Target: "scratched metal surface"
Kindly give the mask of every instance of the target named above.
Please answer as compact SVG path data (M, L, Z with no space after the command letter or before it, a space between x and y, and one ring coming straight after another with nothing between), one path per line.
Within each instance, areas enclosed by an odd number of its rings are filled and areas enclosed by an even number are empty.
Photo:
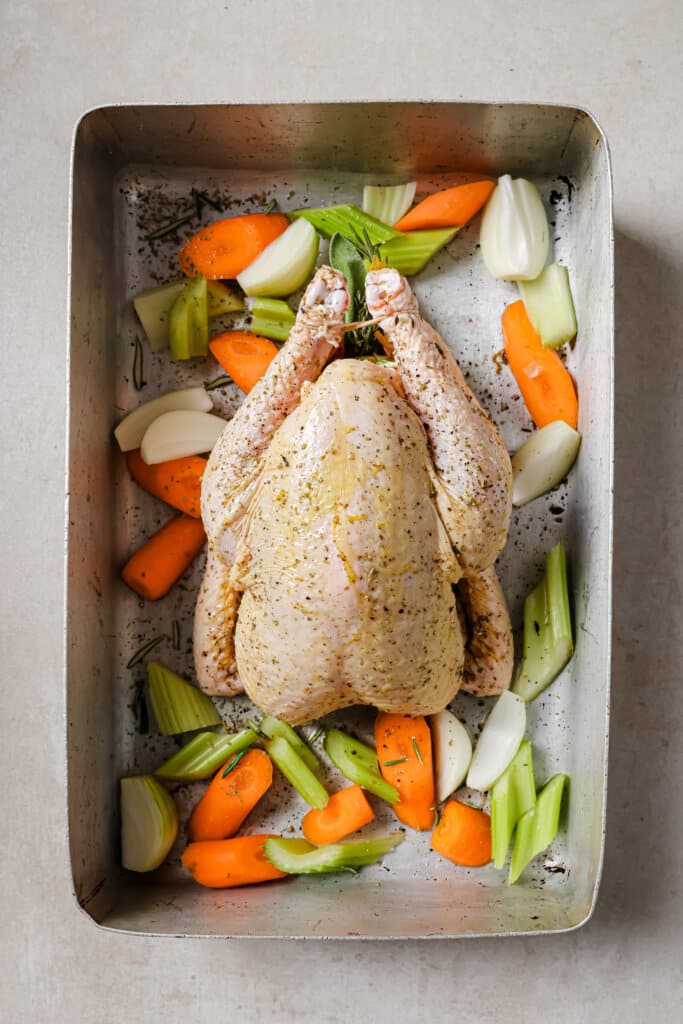
M352 104L327 108L114 108L89 115L79 128L74 159L71 315L70 470L67 671L69 826L75 893L87 913L106 927L163 934L404 937L501 934L563 930L583 923L591 909L599 876L603 842L610 640L612 332L611 188L605 143L590 117L567 108ZM578 341L566 361L579 387L583 445L575 471L556 491L514 513L508 544L498 565L516 629L521 623L524 596L540 577L546 552L561 538L568 544L577 646L575 657L559 679L529 709L528 736L533 744L537 785L558 770L572 776L565 830L511 890L503 870L455 868L429 850L429 836L410 832L398 851L354 877L325 876L226 892L202 890L187 879L179 864L183 835L158 873L133 879L118 868L117 780L123 775L151 771L177 748L176 740L138 730L136 696L145 668L125 669L131 654L150 638L166 636L154 654L186 677L192 678L191 620L203 560L159 603L143 603L119 581L118 570L129 554L173 513L131 483L110 431L125 410L176 386L205 383L220 373L211 359L182 367L145 349L143 390L136 393L131 380L134 339L142 336L129 299L140 289L176 276L176 250L197 222L150 246L145 233L185 210L192 187L204 190L235 213L253 210L273 198L285 212L298 206L360 201L364 182L400 180L415 173L420 193L466 180L482 172L523 174L536 180L549 213L554 258L570 266L579 323ZM512 452L532 428L509 371L500 364L500 312L516 295L516 286L491 280L479 256L477 218L413 282L422 308L449 345ZM287 784L278 779L244 828L297 834L305 806ZM452 705L475 737L491 703L461 694ZM329 717L369 739L372 729L371 713L360 709ZM230 729L254 712L246 698L216 702ZM242 394L231 386L211 393L218 411L229 418ZM173 786L182 821L203 786ZM396 826L391 810L375 799L376 833ZM322 756L323 778L334 788L342 780ZM180 648L172 648L172 621L180 623ZM463 790L461 795L486 808L482 795ZM393 144L382 153L376 143L386 132Z

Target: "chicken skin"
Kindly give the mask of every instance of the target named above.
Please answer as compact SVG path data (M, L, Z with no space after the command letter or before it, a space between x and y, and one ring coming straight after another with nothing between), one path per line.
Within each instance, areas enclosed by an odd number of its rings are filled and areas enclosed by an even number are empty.
M323 266L309 285L288 341L223 432L210 457L202 488L202 514L209 542L207 564L195 615L194 651L199 685L209 693L230 694L244 690L260 709L298 725L354 703L417 716L442 710L463 683L480 693L499 692L510 684L512 643L507 610L492 565L505 542L510 517L512 480L509 458L496 429L478 405L442 339L421 316L406 280L394 270L369 271L366 283L367 304L394 353L390 365L359 358L328 361L342 340L349 297L344 276Z

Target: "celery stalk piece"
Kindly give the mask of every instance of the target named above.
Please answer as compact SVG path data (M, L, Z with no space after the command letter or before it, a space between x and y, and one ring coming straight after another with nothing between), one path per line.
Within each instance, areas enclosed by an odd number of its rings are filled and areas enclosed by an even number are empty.
M304 218L310 222L323 237L330 238L337 232L352 242L362 244L366 233L373 245L377 245L397 236L399 232L378 220L351 203L342 205L310 209L304 208L288 213L290 219Z
M133 299L134 307L153 352L157 352L167 347L169 343L169 313L175 301L187 283L187 279L183 278L139 293ZM207 286L207 306L209 319L228 313L244 310L244 302L238 292L220 281L208 281Z
M233 755L246 749L257 741L258 735L253 729L248 728L232 735L221 733L203 732L194 736L166 762L154 772L155 777L168 781L184 783L203 780L208 778Z
M279 299L263 298L259 297L248 300L247 306L251 313L250 330L255 334L282 342L286 341L295 322L295 315L288 303Z
M349 291L350 299L349 307L345 315L346 322L354 321L364 302L366 270L364 261L354 244L337 231L331 238L329 248L329 262L332 267L343 273L346 279Z
M458 228L448 228L417 231L411 231L403 232L379 246L379 255L388 265L406 276L413 276L422 270L432 256L450 242L456 235Z
M403 840L404 836L400 833L381 838L329 844L317 848L303 839L270 838L264 842L264 855L276 868L289 874L313 874L355 869L374 862L394 848Z
M170 309L187 282L183 279L142 291L133 298L133 304L151 348L154 353L168 347L169 329L168 325Z
M310 806L316 809L322 809L328 804L329 796L327 791L308 766L286 739L276 735L273 739L266 741L265 746L270 757L290 783Z
M501 868L505 860L512 834L517 823L522 816L534 807L536 795L533 771L531 743L527 740L523 740L514 758L504 773L494 784L491 791L491 834L493 859L496 867Z
M238 283L247 295L279 297L291 294L303 285L310 275L316 263L319 246L319 238L314 226L306 219L300 219L291 223L286 230L266 247L237 277Z
M518 285L528 316L546 348L558 348L573 338L577 332L577 323L569 279L568 269L564 266L554 263L546 267L536 279L529 281L520 281Z
M553 548L547 558L545 577L526 599L524 611L524 627L523 656L512 690L527 702L531 701L553 681L573 655L573 641L567 582L566 556L564 546L561 542Z
M513 506L520 507L554 488L568 473L577 457L582 436L563 420L556 420L533 432L520 448L513 455L511 461L513 473Z
M325 751L332 762L345 777L393 805L398 802L399 796L398 790L382 778L376 751L353 737L333 727L327 731L324 743Z
M221 316L228 313L244 311L245 306L244 300L237 290L220 281L207 281L207 309L209 319Z
M363 192L363 211L391 226L397 223L411 207L416 192L416 181L405 184L390 186L379 186L365 185Z
M176 805L172 797L156 779L148 775L120 779L120 786L122 865L125 869L137 872L147 872L159 867L171 850L177 834L179 822Z
M221 723L221 719L210 698L195 686L187 682L159 662L151 661L147 663L150 701L160 732L165 735L172 735L196 730Z
M187 282L173 303L169 315L169 341L171 358L175 360L185 360L195 357L205 357L208 353L208 292L206 279L201 276Z
M259 724L259 731L269 739L273 739L279 736L287 741L309 768L313 771L318 767L319 763L317 756L289 724L272 716L265 715Z
M548 781L538 795L534 806L521 817L517 824L508 880L508 884L514 884L531 861L536 856L548 847L557 835L563 792L570 779L564 774L557 774Z

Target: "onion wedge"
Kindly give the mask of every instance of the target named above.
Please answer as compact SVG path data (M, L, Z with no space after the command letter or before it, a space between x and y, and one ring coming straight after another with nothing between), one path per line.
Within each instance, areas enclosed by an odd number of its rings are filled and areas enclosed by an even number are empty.
M161 415L175 410L189 410L201 412L209 412L214 408L211 399L203 387L190 387L167 393L140 405L125 416L114 430L114 435L122 452L126 452L139 448L149 426Z
M475 749L468 773L466 783L469 788L484 791L488 790L507 768L515 755L523 738L526 726L526 707L523 699L510 691L505 691L498 699L485 723Z
M432 739L432 745L435 767L435 777L436 799L439 805L461 786L466 776L472 757L472 744L468 733L460 721L446 709L429 717Z
M563 420L557 420L533 433L511 458L513 474L513 506L520 507L552 489L564 478L571 468L577 456L582 436Z
M150 775L122 778L120 782L122 861L123 868L137 872L148 872L154 870L164 861L175 841L179 823L177 810L173 798L161 784Z
M151 465L188 456L211 452L227 422L216 415L205 412L185 410L177 410L160 415L146 430L140 446L141 457L146 464Z

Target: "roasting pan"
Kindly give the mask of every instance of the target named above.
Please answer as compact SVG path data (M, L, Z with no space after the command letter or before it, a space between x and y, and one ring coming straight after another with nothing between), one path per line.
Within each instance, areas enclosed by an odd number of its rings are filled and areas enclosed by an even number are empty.
M74 138L71 193L67 567L65 654L69 842L75 899L98 926L132 933L210 936L412 938L550 933L573 929L588 920L595 902L603 857L610 669L613 422L613 249L611 176L606 137L585 110L553 105L431 102L357 102L317 104L111 106L90 111L78 122ZM119 863L118 778L152 769L176 749L175 740L137 731L136 694L145 671L125 669L131 653L157 634L171 635L173 619L180 624L180 650L164 640L157 656L182 673L192 674L191 617L201 564L160 602L143 604L120 582L119 569L131 551L169 516L169 510L131 484L111 432L124 411L182 382L205 382L218 374L209 361L181 369L145 348L143 390L137 394L132 381L133 345L141 332L129 302L135 291L176 275L175 252L196 222L151 246L144 235L186 208L192 187L222 198L231 213L254 209L274 197L283 209L360 199L363 183L417 179L419 192L505 171L535 180L548 207L555 257L570 268L580 329L567 362L580 391L581 454L567 484L514 514L509 543L498 565L516 629L520 628L524 596L540 577L546 553L559 538L567 543L577 653L559 679L529 707L529 735L534 747L537 784L559 770L572 776L565 825L551 849L509 889L504 870L455 868L429 850L429 836L413 834L382 864L351 875L301 878L233 891L202 890L179 868L180 841L160 870L145 877L125 873ZM490 279L479 256L477 218L414 281L425 314L444 336L512 451L526 437L531 425L507 368L501 366L500 313L516 296L515 286ZM276 785L266 798L254 830L296 830L304 807L290 789ZM461 695L453 709L475 730L488 710L487 702ZM372 725L363 711L336 715L336 721L365 735ZM247 701L239 698L220 707L230 727L248 714ZM230 388L212 393L226 416L238 406L239 393ZM184 814L198 790L179 786L174 794ZM378 832L391 825L391 812L378 809Z

